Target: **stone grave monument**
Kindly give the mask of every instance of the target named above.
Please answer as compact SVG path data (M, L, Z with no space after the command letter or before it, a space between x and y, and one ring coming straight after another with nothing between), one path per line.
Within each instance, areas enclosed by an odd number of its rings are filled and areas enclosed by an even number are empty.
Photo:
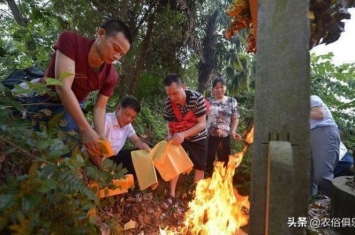
M309 181L310 159L309 137L310 85L309 50L308 45L310 36L308 14L309 1L303 0L258 0L258 23L256 63L256 84L254 117L255 125L255 136L253 150L251 180L251 206L249 228L249 235L283 235L290 234L299 235L306 234L306 225L300 223L290 226L289 221L301 222L307 219L307 213L309 201Z

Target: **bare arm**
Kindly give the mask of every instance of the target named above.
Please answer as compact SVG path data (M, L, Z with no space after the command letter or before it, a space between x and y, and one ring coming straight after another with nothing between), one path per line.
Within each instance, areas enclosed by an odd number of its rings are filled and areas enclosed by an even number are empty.
M204 115L202 116L197 118L198 123L189 129L182 132L176 133L175 133L171 139L171 143L176 144L181 144L184 140L187 137L192 136L199 132L205 128L206 128L206 115Z
M94 126L96 131L99 135L101 139L106 139L105 134L105 122L106 110L106 106L108 101L108 97L101 94L99 94L93 110L93 116Z
M140 148L138 149L143 150L150 151L151 149L148 145L141 140L140 141L139 137L135 134L129 138L130 141L136 148Z
M170 129L168 125L168 121L166 124L166 126L168 135L167 136L167 140L170 140L172 137L172 132L171 134Z
M324 107L320 106L315 107L311 108L310 114L310 118L318 120L320 120L324 119L325 115L325 112Z
M71 88L72 84L74 80L75 66L75 62L71 59L63 54L57 49L56 55L55 70L55 76L58 80L64 72L73 74L61 80L63 85L59 86L56 86L55 90L60 98L65 109L68 113L73 119L77 125L82 135L84 144L86 144L87 148L98 150L99 148L97 142L99 138L98 134L94 131L89 123L86 119L82 111L78 101L74 93Z
M231 122L231 134L232 138L234 138L236 140L240 140L241 138L242 137L238 134L236 132L239 122L239 121L238 117L233 117L232 115Z

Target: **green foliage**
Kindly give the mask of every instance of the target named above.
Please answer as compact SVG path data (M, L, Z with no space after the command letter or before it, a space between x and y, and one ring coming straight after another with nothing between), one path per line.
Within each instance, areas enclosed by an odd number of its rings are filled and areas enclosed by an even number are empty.
M52 17L51 18L43 16L39 17L37 13L42 11L38 10L39 6L32 5L31 7L23 0L19 6L21 13L25 13L24 17L32 20L27 23L26 27L19 27L13 18L9 17L8 13L4 18L0 18L1 25L0 34L3 36L1 45L2 49L2 56L0 56L0 77L15 69L20 69L35 65L40 68L45 68L51 53L51 46L55 40L58 31L56 19Z
M333 54L330 53L325 55L317 56L313 54L311 56L311 94L318 95L329 107L335 120L338 125L341 132L341 137L343 142L350 150L354 149L355 143L355 125L354 121L355 109L354 110L355 102L355 64L346 64L336 65L332 63Z
M244 154L243 159L241 163L236 169L235 174L233 178L233 182L239 193L243 195L250 195L251 166L252 156L252 145Z
M134 128L141 139L148 143L152 145L156 144L167 136L166 122L163 118L163 103L161 102L155 106L151 106L142 104L142 109L140 113L137 117L133 124Z
M68 152L68 146L63 143L63 139L68 137L67 133L60 132L58 127L60 116L54 116L41 132L34 131L29 122L14 113L24 111L23 106L11 97L6 89L0 84L0 154L1 158L0 165L0 234L53 234L54 230L56 234L98 234L99 230L96 221L98 216L96 211L101 205L95 190L88 187L89 180L99 182L100 188L107 187L113 189L112 179L120 179L127 171L110 160L104 160L100 170L90 162L87 154L82 153L78 150L74 151L72 157L61 159L62 155ZM47 87L38 84L39 88L33 85L33 89L41 89L44 93L48 91ZM17 89L20 95L29 91ZM118 226L111 225L118 229Z
M164 79L166 75L162 76L158 74L142 74L137 91L137 96L136 96L138 100L144 102L142 105L143 106L148 103L149 104L154 104L166 98L166 96L163 83L163 79Z
M70 164L63 164L59 166L47 161L35 160L30 167L28 173L20 176L13 176L7 173L6 182L0 189L1 194L4 199L0 208L2 215L0 219L0 231L10 231L14 234L49 234L55 230L60 234L73 234L73 229L76 231L84 231L88 233L96 230L95 226L86 220L88 209L95 206L97 199L95 195L87 186L84 181L78 178L78 171L72 171L68 168L78 168L78 164L82 161L71 162Z

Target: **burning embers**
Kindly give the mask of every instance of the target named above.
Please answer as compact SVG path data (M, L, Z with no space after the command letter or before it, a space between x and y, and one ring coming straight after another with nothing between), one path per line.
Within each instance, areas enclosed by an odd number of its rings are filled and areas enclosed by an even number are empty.
M241 163L246 146L243 152L240 152L230 157L227 167L224 167L224 162L216 162L214 172L211 178L199 181L196 190L195 198L189 203L189 208L185 215L184 226L178 231L172 231L169 229L162 230L159 232L163 235L183 234L196 235L210 235L221 234L225 235L246 234L239 229L239 228L248 224L250 203L249 204L248 196L239 195L237 191L233 186L233 177L236 167Z

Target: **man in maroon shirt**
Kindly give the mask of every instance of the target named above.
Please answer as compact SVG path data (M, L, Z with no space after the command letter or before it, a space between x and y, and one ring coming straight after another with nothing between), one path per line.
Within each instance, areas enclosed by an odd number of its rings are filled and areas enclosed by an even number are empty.
M101 25L96 34L96 40L89 39L73 32L67 31L61 33L57 41L53 47L54 51L44 77L40 82L45 82L47 77L55 78L60 80L62 84L51 87L58 97L53 99L47 95L34 97L27 103L35 105L28 105L26 111L30 115L37 121L35 114L45 109L49 109L53 115L63 112L63 117L66 122L64 126L60 126L61 130L80 132L85 146L90 149L99 150L98 143L98 139L105 139L105 132L104 127L107 101L112 94L118 81L118 75L112 63L118 60L127 53L131 46L132 42L131 32L126 24L119 20L114 19L108 21ZM82 110L85 101L90 92L95 90L99 91L93 111L94 130L87 120Z

